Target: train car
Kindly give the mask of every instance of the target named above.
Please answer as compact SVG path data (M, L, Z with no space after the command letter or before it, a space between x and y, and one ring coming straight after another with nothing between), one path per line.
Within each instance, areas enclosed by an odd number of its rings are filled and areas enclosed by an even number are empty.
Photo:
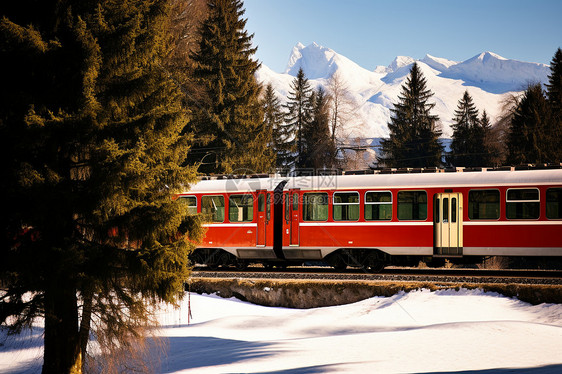
M204 242L194 253L193 261L211 266L232 265L243 267L250 263L262 263L267 266L295 264L322 261L339 269L361 267L374 271L405 259L429 258L457 260L492 256L529 257L562 257L562 169L466 172L351 175L201 181L179 198L190 199L192 211L212 216Z

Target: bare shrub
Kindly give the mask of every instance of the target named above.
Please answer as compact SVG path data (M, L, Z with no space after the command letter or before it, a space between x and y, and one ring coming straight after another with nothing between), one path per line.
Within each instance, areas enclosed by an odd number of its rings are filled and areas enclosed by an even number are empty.
M505 269L509 268L509 260L507 257L497 256L489 256L491 257L486 257L480 264L476 264L479 269L498 270Z

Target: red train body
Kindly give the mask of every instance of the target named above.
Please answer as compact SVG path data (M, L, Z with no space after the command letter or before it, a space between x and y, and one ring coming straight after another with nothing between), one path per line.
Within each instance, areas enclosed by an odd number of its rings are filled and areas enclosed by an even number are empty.
M402 258L423 257L460 259L475 256L562 256L562 169L541 170L398 174L351 175L203 180L193 186L191 190L177 196L187 202L191 211L209 215L208 232L199 248L192 254L195 262L212 266L227 265L244 266L249 263L263 263L267 265L298 263L322 260L337 268L352 266L379 269Z

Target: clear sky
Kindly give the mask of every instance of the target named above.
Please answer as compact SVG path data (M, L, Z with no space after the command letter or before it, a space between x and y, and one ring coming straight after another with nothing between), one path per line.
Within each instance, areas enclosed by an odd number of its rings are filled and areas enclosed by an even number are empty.
M421 59L427 54L461 62L485 51L490 51L507 58L523 61L549 64L558 47L562 47L562 0L399 0L244 0L247 21L246 30L255 34L253 41L258 47L256 58L277 72L283 72L292 49L298 41L306 45L314 42L332 49L371 71L378 65L389 65L396 56L401 55Z

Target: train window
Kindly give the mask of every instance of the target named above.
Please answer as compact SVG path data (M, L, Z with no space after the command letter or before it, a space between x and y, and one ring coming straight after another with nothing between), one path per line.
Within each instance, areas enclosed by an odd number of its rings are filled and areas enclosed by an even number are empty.
M470 190L468 198L468 215L470 220L496 220L500 218L500 194L499 190Z
M291 196L290 194L285 194L285 218L286 222L289 222L291 218L290 204Z
M211 215L213 222L224 222L225 211L224 196L203 196L201 199L201 210L202 214Z
M260 193L258 196L258 211L260 212L264 212L265 210L265 200L264 195Z
M357 221L359 218L359 192L335 192L333 196L333 219L339 221L343 220L352 221Z
M540 205L539 190L535 188L530 189L507 189L506 208L506 219L538 219L540 215Z
M443 223L445 223L449 222L449 198L443 198Z
M457 221L457 198L453 197L451 200L451 221L452 223L456 223Z
M177 200L181 203L186 205L187 207L187 211L189 215L193 215L197 214L197 197L195 196L182 196Z
M562 188L549 188L546 192L546 215L548 219L562 219Z
M390 191L376 192L372 192L370 191L365 193L365 207L364 216L365 220L392 220L392 195Z
M328 218L328 193L304 193L303 196L303 221L326 221Z
M251 222L253 219L253 209L254 199L252 195L244 194L246 195L231 195L229 198L229 218L230 222Z
M270 220L271 216L271 197L268 193L267 195L266 200L266 219L269 220Z
M436 197L434 199L434 221L435 223L439 223L440 221L440 198Z
M298 210L299 197L297 193L293 193L293 209L294 211Z
M427 220L427 193L424 191L398 191L398 220Z

